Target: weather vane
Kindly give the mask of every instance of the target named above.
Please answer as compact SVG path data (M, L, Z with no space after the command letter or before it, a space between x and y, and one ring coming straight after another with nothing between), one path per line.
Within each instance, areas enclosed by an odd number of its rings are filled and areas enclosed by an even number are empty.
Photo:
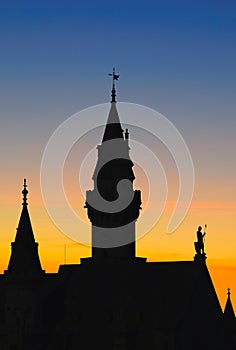
M115 73L115 66L113 69L113 73L110 73L107 75L112 76L113 80L112 88L112 92L111 96L112 98L111 102L116 102L116 92L115 85L115 81L118 81L119 77L119 75Z
M115 74L115 66L113 69L113 73L109 73L108 75L113 77L113 83L114 85L114 81L119 79L119 75Z

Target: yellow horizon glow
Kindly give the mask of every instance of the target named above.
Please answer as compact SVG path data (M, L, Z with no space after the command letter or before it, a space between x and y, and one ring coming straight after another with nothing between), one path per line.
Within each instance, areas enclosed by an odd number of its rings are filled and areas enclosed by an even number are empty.
M166 205L165 211L158 223L153 227L151 231L137 241L137 256L147 257L147 261L168 261L193 260L195 253L193 244L196 239L196 230L198 225L208 224L208 231L205 245L207 256L207 263L222 309L224 309L227 295L227 288L230 287L232 292L231 299L236 307L236 262L234 245L232 245L234 238L233 223L235 219L235 208L233 204L225 204L217 202L192 202L189 213L178 229L172 235L166 234L166 228L169 217L175 203L169 200ZM40 196L34 197L34 201L29 206L29 210L36 241L39 243L39 251L42 267L47 273L57 272L60 265L66 264L78 264L81 257L91 256L91 248L75 242L66 236L52 223L43 206L42 200ZM12 205L1 206L1 236L0 259L0 273L7 269L10 253L10 244L15 238L16 229L21 211L20 205ZM227 222L224 220L227 211ZM65 259L65 244L66 246L66 262Z

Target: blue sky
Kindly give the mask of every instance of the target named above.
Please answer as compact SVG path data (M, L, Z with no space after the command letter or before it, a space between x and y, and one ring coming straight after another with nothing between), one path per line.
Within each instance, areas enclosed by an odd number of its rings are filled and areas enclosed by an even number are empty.
M236 22L236 4L232 1L138 1L121 1L117 2L105 1L14 1L1 1L0 7L1 51L2 70L1 68L2 92L7 101L12 94L23 103L22 99L37 99L38 95L47 100L57 98L67 101L76 108L75 99L78 107L106 101L109 84L106 74L115 64L121 75L120 99L136 101L156 107L171 96L181 97L196 94L205 102L205 94L210 101L214 95L223 99L227 105L234 93L236 51L235 46Z
M142 104L156 109L170 119L180 131L187 142L193 155L200 176L208 179L216 173L227 176L230 184L235 176L235 167L233 162L235 143L236 41L236 1L100 1L2 1L0 3L0 43L1 47L0 88L0 116L2 124L0 138L2 152L0 161L4 164L3 179L12 182L25 171L31 174L32 168L38 170L42 153L48 139L56 127L65 119L82 108L109 101L111 81L107 75L115 64L121 77L118 86L118 100Z
M39 114L41 120L59 122L65 119L65 115L69 115L84 107L107 101L109 97L110 81L107 76L114 64L121 76L118 89L119 100L140 103L157 109L182 127L190 123L211 123L217 119L221 119L224 113L223 123L219 122L219 128L224 127L231 129L235 111L236 51L236 5L234 1L82 1L7 1L1 0L0 5L1 82L0 87L1 98L1 113L4 123L14 123L19 119L31 120L35 117L36 123ZM18 113L18 119L12 117ZM225 123L225 117L230 124Z

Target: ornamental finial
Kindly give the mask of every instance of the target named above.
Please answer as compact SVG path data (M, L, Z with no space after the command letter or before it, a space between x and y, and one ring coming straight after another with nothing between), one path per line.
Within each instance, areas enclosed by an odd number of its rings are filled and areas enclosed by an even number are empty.
M24 179L23 190L22 189L23 198L23 202L22 204L23 206L28 205L27 200L27 196L28 192L27 187L26 179Z
M119 75L115 73L115 66L113 69L113 73L110 73L107 75L112 76L113 79L112 90L111 96L112 98L111 102L116 102L116 92L115 85L115 81L119 79Z

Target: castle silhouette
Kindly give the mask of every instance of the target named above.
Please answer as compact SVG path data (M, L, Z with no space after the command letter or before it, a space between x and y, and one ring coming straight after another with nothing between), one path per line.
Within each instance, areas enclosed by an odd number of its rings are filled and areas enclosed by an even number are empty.
M81 259L81 263L76 265L61 265L57 273L46 273L42 268L28 210L26 179L24 181L22 210L14 242L11 245L11 254L7 270L0 277L0 350L90 350L94 349L113 350L205 350L236 349L236 322L229 291L224 313L222 311L206 263L205 251L199 246L193 261L159 262L147 262L145 258L135 257L135 223L138 218L141 204L141 191L133 189L134 174L132 169L133 165L129 155L129 132L122 129L116 106L115 80L119 77L113 71L113 80L111 106L101 145L98 146L98 159L94 174L94 190L87 191L85 205L92 227L92 256ZM107 212L99 207L98 193L111 204L118 199L117 184L123 179L128 179L130 185L125 191L124 203L131 198L128 205L116 212ZM112 157L107 157L108 152Z

